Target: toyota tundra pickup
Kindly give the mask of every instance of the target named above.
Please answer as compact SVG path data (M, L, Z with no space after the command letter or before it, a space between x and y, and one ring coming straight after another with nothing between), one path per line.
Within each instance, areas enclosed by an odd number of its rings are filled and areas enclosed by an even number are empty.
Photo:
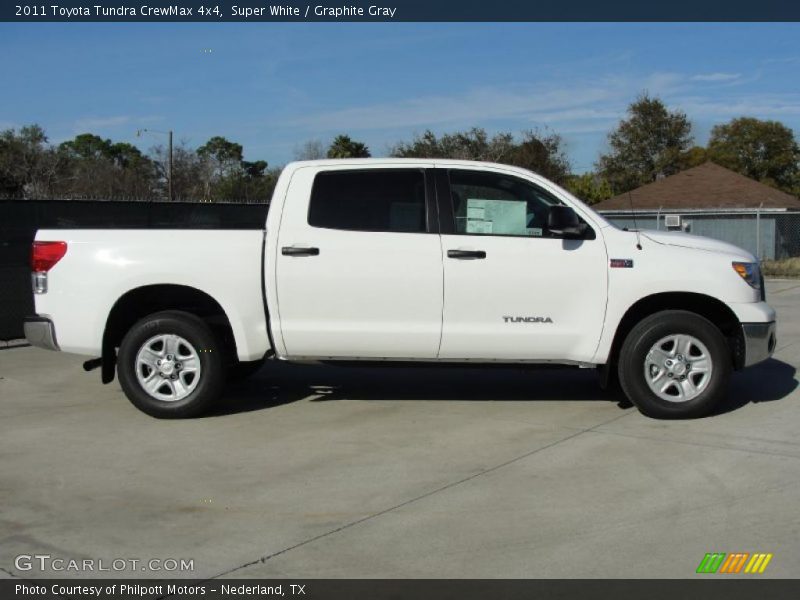
M117 376L126 395L140 410L156 417L187 417L201 414L218 398L226 380L256 370L265 361L430 361L438 363L556 363L598 369L602 385L618 382L625 395L645 414L658 418L696 417L709 413L725 396L731 372L767 359L775 348L775 312L767 303L758 261L745 250L720 241L673 232L619 230L563 189L530 171L504 165L450 160L358 159L289 163L278 180L263 230L39 230L31 251L36 314L25 321L26 336L32 345L94 357L84 367L100 366L104 384Z

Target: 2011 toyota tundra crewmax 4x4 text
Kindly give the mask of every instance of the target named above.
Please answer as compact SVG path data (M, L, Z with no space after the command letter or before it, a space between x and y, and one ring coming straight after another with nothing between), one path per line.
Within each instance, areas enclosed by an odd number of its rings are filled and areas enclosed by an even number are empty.
M421 361L483 363L557 363L599 368L602 384L618 378L625 395L644 413L658 418L706 415L725 395L731 372L769 358L775 346L775 312L766 302L759 266L753 255L728 243L674 232L619 230L563 189L531 172L503 165L449 160L368 159L297 162L286 166L277 183L264 230L39 230L32 253L36 316L25 320L26 337L33 345L97 357L85 366L102 366L102 381L111 382L116 369L123 390L135 406L156 417L189 417L203 412L219 395L227 378L247 375L269 359L296 361Z

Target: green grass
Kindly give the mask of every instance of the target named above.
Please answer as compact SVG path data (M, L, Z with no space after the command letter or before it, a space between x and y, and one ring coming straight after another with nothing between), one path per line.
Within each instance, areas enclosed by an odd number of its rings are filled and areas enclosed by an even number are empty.
M765 277L800 278L800 257L777 260L766 260L762 262L762 268Z

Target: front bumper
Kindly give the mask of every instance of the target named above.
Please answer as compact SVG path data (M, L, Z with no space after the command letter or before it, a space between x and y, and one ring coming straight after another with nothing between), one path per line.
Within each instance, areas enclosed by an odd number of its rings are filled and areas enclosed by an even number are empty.
M742 323L742 327L744 344L744 357L743 366L748 367L763 361L771 357L775 349L776 343L776 323L774 321L765 323Z
M51 320L44 317L35 316L33 317L26 317L24 321L24 333L27 340L31 345L51 350L60 350L56 340L55 328Z

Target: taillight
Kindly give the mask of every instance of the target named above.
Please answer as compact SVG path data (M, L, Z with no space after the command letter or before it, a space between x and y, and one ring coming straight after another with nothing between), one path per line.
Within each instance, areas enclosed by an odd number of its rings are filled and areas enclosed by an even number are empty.
M67 253L67 243L62 241L34 241L32 246L31 263L32 270L35 272L47 272Z

